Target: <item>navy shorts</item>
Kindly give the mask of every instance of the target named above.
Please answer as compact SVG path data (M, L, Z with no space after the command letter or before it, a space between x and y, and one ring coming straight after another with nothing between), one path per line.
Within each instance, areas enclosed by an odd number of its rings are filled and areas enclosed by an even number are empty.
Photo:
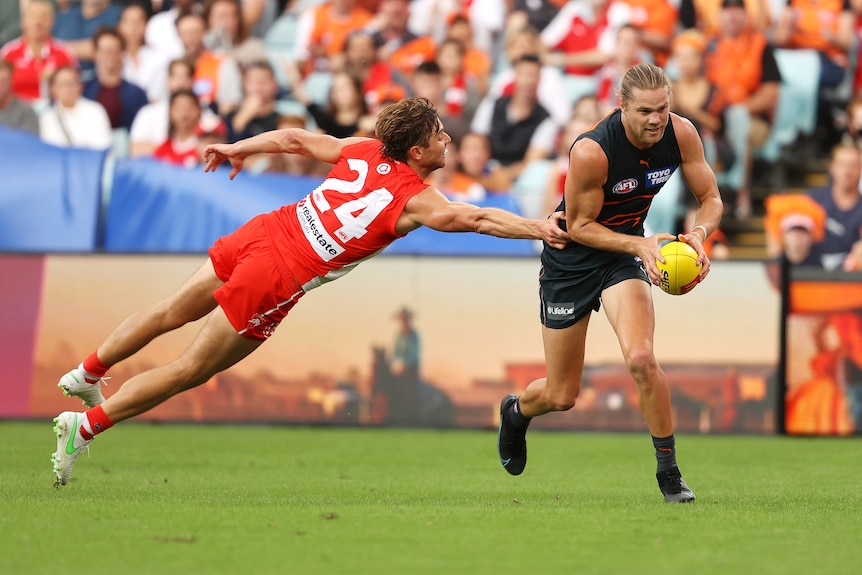
M544 264L540 271L540 316L543 326L554 329L562 329L572 326L592 311L599 311L601 302L601 294L607 288L628 279L640 279L649 283L649 278L639 257L623 253L610 255L600 266L575 272L555 269L549 264Z

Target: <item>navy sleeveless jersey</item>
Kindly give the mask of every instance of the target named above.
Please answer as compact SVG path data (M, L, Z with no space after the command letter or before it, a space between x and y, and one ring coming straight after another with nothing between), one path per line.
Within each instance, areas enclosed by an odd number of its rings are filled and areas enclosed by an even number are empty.
M644 221L653 198L681 164L681 155L670 117L661 140L649 148L642 150L635 147L627 138L621 119L621 111L617 109L601 121L591 130L581 135L578 139L588 138L598 142L608 159L608 176L604 186L604 203L596 221L615 232L640 236L644 236ZM586 265L591 266L605 260L609 253L572 242L562 250L545 247L543 254L543 263L556 263L566 267ZM565 195L559 205L558 210L566 211Z

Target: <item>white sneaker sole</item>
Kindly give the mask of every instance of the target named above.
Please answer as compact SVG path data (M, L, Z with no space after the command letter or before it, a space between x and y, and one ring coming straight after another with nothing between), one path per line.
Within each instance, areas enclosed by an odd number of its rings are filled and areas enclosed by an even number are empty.
M64 395L68 397L77 397L82 400L83 405L92 408L103 403L105 399L101 391L100 386L101 382L90 384L80 379L74 372L78 370L72 370L63 376L57 385L62 390Z

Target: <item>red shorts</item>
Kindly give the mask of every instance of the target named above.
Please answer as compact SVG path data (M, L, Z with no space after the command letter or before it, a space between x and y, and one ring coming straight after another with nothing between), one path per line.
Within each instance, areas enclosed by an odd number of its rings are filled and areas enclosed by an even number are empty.
M212 294L238 333L246 338L262 341L271 336L275 329L304 293L301 287L283 262L279 261L273 249L261 216L257 216L231 234L218 239L210 249L209 254L217 276L226 283Z

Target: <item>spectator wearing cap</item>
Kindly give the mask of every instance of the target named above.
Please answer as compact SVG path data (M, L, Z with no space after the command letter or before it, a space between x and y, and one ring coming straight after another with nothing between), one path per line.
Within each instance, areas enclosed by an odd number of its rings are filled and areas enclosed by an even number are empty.
M766 214L764 225L766 233L767 253L772 259L786 258L788 262L794 265L816 266L820 268L820 260L813 251L814 244L823 240L826 221L826 213L822 206L805 194L773 194L765 199Z
M752 151L765 143L770 133L778 101L781 79L773 48L769 43L765 35L750 24L743 0L723 0L720 16L720 33L708 40L704 63L705 76L718 89L720 98L727 104L723 117L726 135L734 151L735 162L719 181L735 194L735 216L741 220L751 215L750 181L751 177Z
M54 71L64 66L78 66L77 60L69 48L52 37L52 30L55 16L53 6L49 0L30 0L23 10L21 20L22 35L4 45L0 51L0 57L13 64L12 90L22 100L32 102L42 98L47 99L49 95L47 89L43 92L43 86L47 87L48 79Z

